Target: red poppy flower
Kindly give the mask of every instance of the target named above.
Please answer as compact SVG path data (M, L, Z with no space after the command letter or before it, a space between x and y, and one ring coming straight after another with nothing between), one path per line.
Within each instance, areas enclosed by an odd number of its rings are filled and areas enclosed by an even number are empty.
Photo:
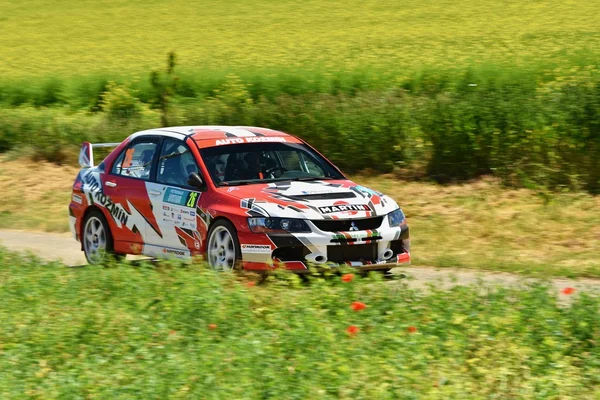
M250 281L246 284L248 288L253 287L257 284L256 283L255 281Z
M414 326L409 326L407 329L409 333L415 333L417 332L417 328Z
M350 274L344 274L341 279L342 279L342 281L347 283L351 282L354 278L354 274L348 273Z
M562 292L565 295L569 295L573 294L576 290L576 289L571 287L567 287L563 289Z
M357 326L352 325L347 328L347 333L351 336L355 336L360 330Z
M214 330L217 328L217 324L209 324L208 327L209 329Z
M170 330L169 333L169 335L175 335L177 332L174 330Z
M351 306L354 311L360 311L365 309L366 308L366 304L361 302L356 301L354 302L353 302Z

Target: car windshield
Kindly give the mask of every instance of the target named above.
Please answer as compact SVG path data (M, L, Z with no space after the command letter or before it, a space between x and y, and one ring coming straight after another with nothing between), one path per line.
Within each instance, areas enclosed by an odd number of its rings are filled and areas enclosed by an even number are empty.
M292 180L345 179L338 170L328 161L304 144L280 143L249 143L218 146L201 149L201 154L214 183L219 186L229 186Z

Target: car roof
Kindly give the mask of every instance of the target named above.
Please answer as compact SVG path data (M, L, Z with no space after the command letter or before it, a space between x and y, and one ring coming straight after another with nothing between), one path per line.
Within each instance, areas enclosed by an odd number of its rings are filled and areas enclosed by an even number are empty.
M245 126L214 126L182 126L158 128L137 132L131 135L129 139L134 139L139 136L155 135L160 136L167 136L182 140L189 138L193 139L200 148L210 147L230 144L243 143L274 142L279 142L302 143L302 141L294 136L283 132L266 128Z
M205 140L223 139L241 137L292 137L289 134L279 131L266 128L245 126L184 126L168 127L151 129L134 133L131 138L144 135L156 135L176 137L183 139L185 137L190 137L197 142Z

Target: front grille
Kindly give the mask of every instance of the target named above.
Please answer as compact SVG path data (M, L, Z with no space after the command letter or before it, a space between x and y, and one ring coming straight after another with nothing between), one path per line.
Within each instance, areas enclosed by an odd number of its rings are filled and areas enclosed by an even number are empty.
M312 220L310 221L318 227L321 231L337 232L350 231L353 223L357 229L353 230L371 230L379 228L382 224L383 216L377 217L360 219L350 220L352 219L344 220Z
M339 263L347 261L375 261L377 258L377 244L347 245L327 246L327 255L328 261Z

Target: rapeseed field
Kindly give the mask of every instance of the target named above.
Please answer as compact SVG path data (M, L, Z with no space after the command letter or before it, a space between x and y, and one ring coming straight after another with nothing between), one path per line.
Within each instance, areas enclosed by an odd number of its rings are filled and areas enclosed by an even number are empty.
M274 73L288 71L298 74L317 71L328 73L366 71L398 77L426 69L449 70L490 65L500 68L532 69L541 66L559 66L597 63L600 53L600 1L579 2L570 0L522 1L491 0L437 1L406 0L326 1L257 0L249 1L151 1L129 0L101 1L30 0L26 2L8 1L0 2L0 80L10 78L87 75L91 74L130 75L144 73L162 63L166 52L174 51L178 54L181 70L195 72Z

